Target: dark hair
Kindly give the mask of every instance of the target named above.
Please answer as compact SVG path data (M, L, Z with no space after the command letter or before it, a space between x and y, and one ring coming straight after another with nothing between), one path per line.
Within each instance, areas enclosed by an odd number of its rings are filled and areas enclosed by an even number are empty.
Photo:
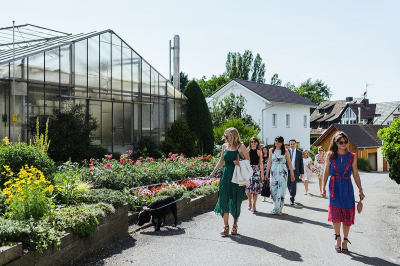
M251 149L251 142L252 140L256 141L258 145L257 145L256 149L258 150L262 148L261 147L259 140L257 139L259 138L253 137L249 140L249 144L248 148Z
M281 150L281 155L285 155L286 150L285 147L284 142L284 138L282 136L278 136L274 139L277 140L278 140L278 142L282 143ZM274 153L276 149L275 142L274 143L274 147L272 152Z
M291 141L294 141L296 143L298 142L294 139L290 139L289 141L289 145Z
M348 138L347 135L342 131L340 131L336 133L332 139L329 149L329 151L331 151L330 157L334 160L337 159L337 155L338 147L336 143L338 141L342 138L343 138L345 142L347 140L348 142ZM347 147L346 150L347 152Z

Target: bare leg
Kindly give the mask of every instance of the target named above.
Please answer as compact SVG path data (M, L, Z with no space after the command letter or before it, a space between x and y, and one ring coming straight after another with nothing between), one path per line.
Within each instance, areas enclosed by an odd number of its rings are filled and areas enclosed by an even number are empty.
M254 194L253 195L253 210L256 210L256 204L258 196L258 194L256 193Z
M249 207L248 205L249 211L251 209L252 205L252 198L251 193L246 193L249 203Z
M229 226L229 222L228 224L229 218L229 213L224 213L223 217L224 221L224 225L227 226Z
M320 194L322 194L323 186L323 179L322 178L318 178L320 191Z
M348 238L350 227L351 226L347 226L343 224L343 232L344 238L342 239L347 238ZM347 241L343 240L342 244L342 248L347 249Z
M308 191L308 180L306 180L305 182L304 180L305 190L306 195Z
M336 235L340 235L341 224L340 222L338 223L333 223L334 229ZM336 246L341 247L341 238L342 240L341 236L340 238L338 237L336 241Z

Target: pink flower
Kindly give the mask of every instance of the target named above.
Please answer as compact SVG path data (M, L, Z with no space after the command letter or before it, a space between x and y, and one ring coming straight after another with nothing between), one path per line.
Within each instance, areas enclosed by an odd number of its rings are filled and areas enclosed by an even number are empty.
M138 166L142 165L142 163L139 159L138 161L137 159L136 164Z
M91 158L90 160L90 164L91 163L96 159Z
M169 158L167 158L168 163L170 161L172 160Z
M122 159L124 158L120 159L120 163L123 164L124 163L124 159Z
M107 169L105 168L107 167L103 167L103 170Z
M133 162L133 160L131 159L129 159L129 163L132 164Z
M90 168L89 171L92 172L93 172L93 168Z
M172 156L172 152L171 151L168 155L168 157L171 157Z
M144 158L142 157L138 158L141 160Z
M108 155L106 157L111 160L112 158L112 154Z
M102 157L102 162L105 163L105 159L103 158Z
M186 166L189 168L192 166L188 165Z
M179 162L179 166L180 165L183 163Z
M142 170L145 172L146 172L146 169Z
M192 167L195 165L192 163L191 166Z
M165 164L161 163L160 168L161 169L163 169L164 165Z
M132 155L133 155L133 151L131 150L129 150L129 154Z
M92 165L94 164L89 164L90 167L94 166Z

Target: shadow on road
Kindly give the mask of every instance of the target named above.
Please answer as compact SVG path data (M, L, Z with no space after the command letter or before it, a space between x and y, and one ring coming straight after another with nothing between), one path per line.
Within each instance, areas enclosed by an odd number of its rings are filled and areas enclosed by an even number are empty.
M323 209L319 208L306 206L300 203L295 202L297 203L295 205L291 205L287 206L289 207L297 209L303 209L303 208L312 210L322 212L328 212L328 210L327 209ZM285 205L286 207L286 204Z
M331 229L332 227L332 225L331 224L319 222L303 218L295 216L292 216L284 213L283 215L276 215L268 213L258 212L255 215L269 218L281 220L285 221L289 221L295 223L301 224L303 223L307 223L320 226Z
M375 257L371 257L364 255L359 254L354 252L351 252L347 254L353 258L350 259L357 261L358 261L364 264L371 265L399 265L380 258Z
M294 251L290 251L272 244L263 241L250 237L242 235L235 235L237 236L232 236L231 239L239 244L251 246L259 248L264 249L269 252L275 253L279 255L283 258L292 261L303 261L300 254L298 252Z
M139 233L143 235L164 236L169 236L185 234L185 229L177 227L171 227L167 226L169 227L161 227L161 230L159 231L145 231Z

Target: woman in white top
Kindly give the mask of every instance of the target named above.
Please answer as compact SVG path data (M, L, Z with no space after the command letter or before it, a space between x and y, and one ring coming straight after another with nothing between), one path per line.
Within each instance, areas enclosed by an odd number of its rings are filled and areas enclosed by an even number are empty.
M314 167L318 178L320 190L320 195L322 195L323 189L323 177L325 166L325 152L323 147L321 146L319 147L318 148L318 153L315 157Z
M305 193L303 194L307 195L308 189L308 182L311 178L312 172L312 161L308 154L308 152L307 150L303 150L303 154L304 172L303 179L302 179L305 189Z

